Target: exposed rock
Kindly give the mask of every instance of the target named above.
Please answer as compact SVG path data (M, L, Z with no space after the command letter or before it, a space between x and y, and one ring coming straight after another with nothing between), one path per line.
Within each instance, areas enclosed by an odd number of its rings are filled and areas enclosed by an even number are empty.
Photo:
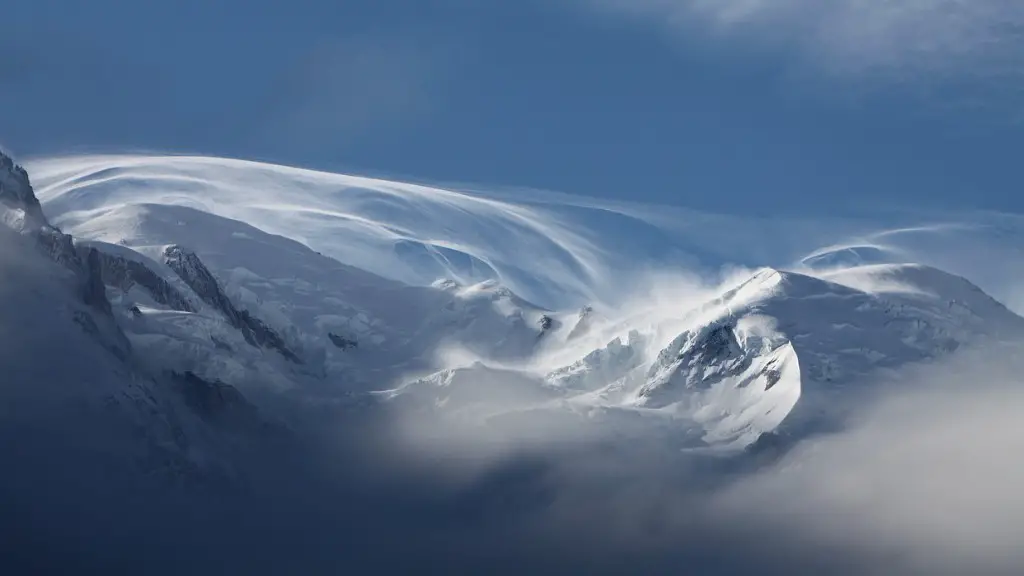
M22 210L24 214L24 227L35 229L48 224L41 207L32 187L27 173L24 168L16 164L13 159L0 151L0 202L10 208Z
M232 412L244 412L246 416L251 416L255 409L236 388L219 381L207 381L190 371L183 374L173 373L173 380L186 405L204 420L208 422L217 422L222 420Z
M52 260L72 270L77 274L84 275L84 264L74 245L72 237L53 227L45 226L38 229L29 231L26 233L34 235L41 250Z
M279 423L267 419L254 404L249 401L237 388L218 380L210 381L190 371L183 373L171 372L170 377L171 384L186 406L204 422L226 434L223 438L228 440L235 439L247 444L251 442L270 439L283 440L287 435L287 429Z
M590 331L593 321L593 315L594 309L590 306L585 306L578 312L578 321L571 331L567 338L569 341L584 335Z
M346 338L333 333L328 333L328 337L335 346L343 350L350 350L348 349L358 348L358 342L355 340Z
M118 359L124 361L128 359L131 352L131 344L117 325L112 322L104 323L109 332L105 333L105 331L91 314L83 310L76 310L73 315L73 321L81 327L83 331L97 339L103 346Z
M237 308L226 294L217 280L201 261L197 255L176 245L167 247L164 255L167 264L203 301L220 312L234 328L238 329L250 345L276 350L288 360L298 364L302 363L301 359L289 349L283 338L264 323L246 310Z
M550 330L554 322L554 321L551 317L547 315L543 315L539 321L540 326L542 331L546 331Z
M131 351L130 343L114 319L110 303L106 296L98 254L92 249L79 253L71 237L49 223L44 214L26 171L14 163L10 157L0 152L0 207L7 208L2 222L25 237L33 238L41 251L50 259L71 271L77 279L80 300L92 309L101 313L101 317L94 317L83 311L75 311L75 321L89 333L97 337L105 347L121 359L126 359Z
M639 397L650 398L671 394L671 388L678 385L693 389L706 390L722 380L742 373L750 367L753 361L752 355L745 354L737 340L731 323L723 322L707 326L695 332L685 332L659 354L658 359L648 373L648 382L639 391ZM666 367L670 367L669 373L659 374Z
M680 353L680 357L686 365L709 364L718 360L723 360L736 354L740 348L732 329L728 324L722 324L714 327L695 338L687 348Z
M88 248L84 259L85 271L85 277L82 292L83 301L88 305L109 315L112 313L111 305L106 295L106 288L103 280L101 260L99 251L94 248Z
M189 300L176 288L159 275L144 264L134 260L97 251L99 255L102 279L105 284L119 289L126 292L137 285L145 289L155 301L174 310L186 312L196 312L195 308Z

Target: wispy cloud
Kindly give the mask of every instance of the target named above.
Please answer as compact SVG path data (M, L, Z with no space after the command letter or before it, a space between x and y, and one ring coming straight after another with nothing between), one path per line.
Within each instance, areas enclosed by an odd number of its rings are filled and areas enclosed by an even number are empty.
M578 0L613 14L623 14L646 19L685 34L689 38L705 36L731 42L767 42L775 47L793 51L797 57L830 74L862 76L866 74L903 78L907 75L971 75L1019 75L1024 59L1024 4L1011 0L837 0L826 2L815 0Z

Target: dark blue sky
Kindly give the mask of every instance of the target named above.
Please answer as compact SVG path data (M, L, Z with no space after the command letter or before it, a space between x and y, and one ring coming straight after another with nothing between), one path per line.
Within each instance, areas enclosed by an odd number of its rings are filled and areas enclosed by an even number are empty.
M691 0L640 0L629 8L608 8L619 0L292 0L177 0L173 2L18 0L4 5L4 31L0 38L0 143L23 157L83 150L144 150L197 152L415 179L536 187L601 197L650 201L731 212L836 213L882 206L980 208L1023 212L1024 126L1019 122L1023 82L996 69L979 72L978 62L1018 63L1017 45L993 55L981 48L1007 22L979 21L962 30L941 22L904 31L893 17L886 37L864 39L855 13L838 33L825 16L759 15L735 26L735 16L691 7ZM817 42L793 40L811 26ZM863 16L865 30L880 30L871 14ZM927 61L919 53L921 46L939 46ZM935 15L910 13L915 24ZM915 45L899 44L911 31ZM781 3L801 8L802 0Z

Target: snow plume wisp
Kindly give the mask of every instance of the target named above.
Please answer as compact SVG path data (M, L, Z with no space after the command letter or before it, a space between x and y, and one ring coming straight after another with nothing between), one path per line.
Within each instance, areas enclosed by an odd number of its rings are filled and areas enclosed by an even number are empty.
M869 247L855 252L867 260L931 262L968 277L996 296L1018 293L1018 217L964 227L895 226L858 235L832 222L777 226L745 219L663 210L658 221L643 207L588 208L575 201L549 204L230 160L157 156L109 156L45 160L30 165L47 213L62 227L83 237L117 243L141 212L122 208L166 203L197 208L300 241L347 264L414 283L431 283L437 273L496 275L517 293L544 306L556 291L574 306L615 302L589 334L565 349L565 358L543 356L528 366L475 366L473 357L451 360L474 371L442 376L430 385L465 389L456 399L474 408L466 421L435 417L422 402L409 411L370 400L261 399L268 413L301 413L288 459L261 458L251 486L195 497L188 470L164 493L161 485L130 502L117 482L95 482L96 492L108 498L77 517L66 510L91 500L67 497L47 506L25 506L13 489L0 495L19 523L5 525L28 547L18 556L59 573L97 567L96 572L303 574L372 573L620 573L779 574L1022 573L1024 558L1012 538L1024 530L1024 512L1016 488L1024 478L1017 456L1024 441L1018 417L1024 408L1022 353L1012 346L959 351L941 361L873 376L876 395L849 409L854 420L826 436L809 437L787 450L727 457L678 449L682 423L633 410L569 403L551 395L534 377L631 329L647 332L646 353L655 353L684 328L684 312L737 281L730 273L706 276L695 266L670 268L637 247L702 248L710 261L779 266L811 254L819 265L847 262L816 247ZM31 357L32 370L58 369L69 357L56 353L44 320L61 312L48 299L23 290L21 297L39 307L33 318L4 325L13 339L30 327L48 358ZM80 479L65 462L40 448L48 485L30 493L49 503ZM87 358L103 351L73 326L50 322ZM97 357L78 371L117 374L117 364ZM34 394L39 382L6 380L4 392ZM23 434L6 446L11 461L25 462ZM94 390L75 373L62 390ZM122 536L136 526L147 528L127 547ZM100 481L108 478L106 467L91 465ZM131 506L163 498L167 505ZM5 299L12 315L23 307ZM761 248L778 261L760 259Z
M107 241L116 242L118 230L132 224L122 209L132 206L181 205L252 224L263 231L291 238L344 263L405 283L426 285L446 276L466 284L497 279L521 296L550 306L611 297L594 291L612 276L606 261L611 244L601 245L579 234L575 228L551 214L523 204L497 200L452 189L231 159L187 156L124 155L120 156L82 156L45 159L31 163L33 177L48 212L67 230L86 237L102 226Z

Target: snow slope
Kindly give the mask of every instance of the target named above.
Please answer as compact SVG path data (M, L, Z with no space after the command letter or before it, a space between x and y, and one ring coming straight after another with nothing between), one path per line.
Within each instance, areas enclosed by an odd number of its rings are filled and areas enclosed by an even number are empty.
M482 407L472 415L559 409L566 403L593 411L609 427L617 426L624 412L644 415L652 425L640 434L654 434L668 418L677 429L673 441L686 446L748 447L766 433L802 434L840 424L856 395L870 392L871 374L941 357L965 346L1024 338L1024 320L962 278L922 265L874 265L843 269L819 277L766 268L691 311L683 321L687 328L665 345L659 330L646 333L633 330L568 366L543 374L497 372L491 367L477 364L416 381L392 392L390 398L412 395L420 398L420 405L444 413L457 406L462 417L468 400Z
M0 495L45 491L63 483L62 475L74 470L76 494L48 493L45 505L57 508L79 499L102 508L117 490L157 490L185 477L201 483L220 480L234 473L241 453L264 442L263 431L271 423L234 389L217 382L203 381L190 374L150 370L132 339L126 336L125 323L109 300L103 282L106 270L96 248L73 244L72 239L53 227L39 209L29 179L0 153L0 207L7 215L21 214L0 227L0 359L4 369L0 397L0 458L19 465L8 467L0 479Z
M593 278L605 271L598 268L600 248L548 214L520 205L433 187L236 160L197 157L141 156L87 156L36 161L30 165L39 195L57 224L78 235L114 243L137 234L138 207L147 205L178 206L247 223L266 232L295 240L353 267L406 283L425 286L440 278L452 278L464 284L496 279L526 297L569 293L586 300Z
M372 398L408 409L478 422L542 411L641 434L662 434L685 445L747 447L763 435L827 427L876 372L928 360L983 341L1024 336L1023 320L963 278L916 261L958 272L975 264L965 247L992 246L1017 237L1012 221L907 227L855 234L848 223L827 223L831 236L789 223L774 231L745 219L690 215L673 225L670 212L653 216L647 209L489 196L432 187L218 158L159 156L82 156L33 162L43 207L60 226L103 254L140 262L160 280L156 290L107 283L123 327L142 356L161 369L187 369L207 378L306 396L373 392ZM726 275L726 282L700 282L685 274L651 274L659 261L635 250L637 237L664 253L697 251L708 258L785 246L775 267ZM189 305L168 306L170 287ZM924 250L936 238L941 252ZM665 226L680 228L678 234L664 234Z
M449 346L490 358L520 358L546 344L545 337L563 330L557 315L544 311L491 280L466 286L451 280L424 287L406 285L338 262L288 238L272 235L247 224L181 206L137 205L118 209L117 218L131 218L132 226L118 229L116 245L105 231L111 220L100 218L70 229L104 253L140 260L188 297L195 310L177 310L155 305L145 293L113 289L112 296L124 317L133 306L139 309L126 328L139 345L159 356L161 349L174 348L187 369L231 383L258 380L277 388L290 388L298 380L312 378L326 384L344 379L346 389L373 388L403 372L436 369L441 348ZM192 260L185 268L198 269L201 285L189 284L176 256L180 244ZM237 319L245 317L277 345L253 345L250 327L240 330Z

